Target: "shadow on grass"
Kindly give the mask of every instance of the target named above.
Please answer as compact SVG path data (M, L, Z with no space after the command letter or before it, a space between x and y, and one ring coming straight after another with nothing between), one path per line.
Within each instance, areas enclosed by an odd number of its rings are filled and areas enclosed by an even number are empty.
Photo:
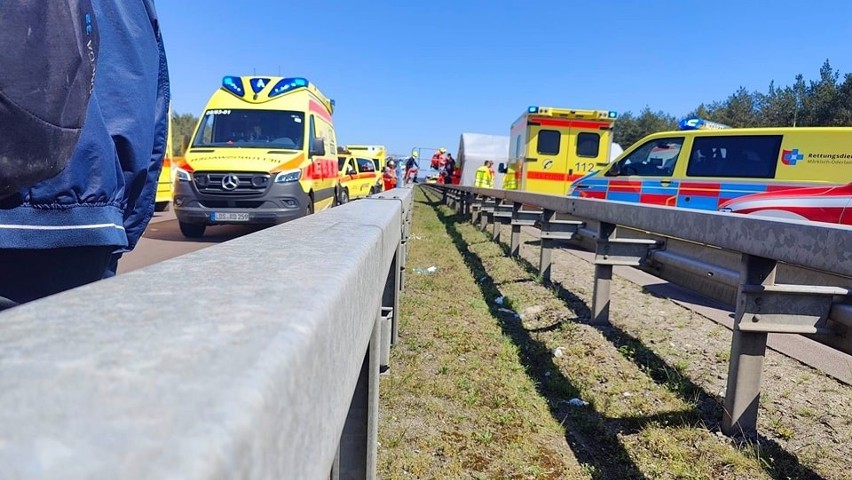
M577 408L568 406L563 400L578 397L579 389L560 373L559 369L553 362L549 350L539 342L535 341L515 318L501 314L498 308L510 308L512 305L496 305L488 300L490 312L499 323L503 331L519 348L520 359L534 383L540 395L547 400L551 416L565 426L565 439L579 462L593 467L595 478L640 479L644 476L617 438L615 432L605 427L602 416L594 411L592 406ZM469 251L467 243L456 228L456 224L461 218L457 215L447 216L439 207L440 201L436 199L428 204L435 210L455 246L462 254L465 262L475 278L484 298L492 299L502 295L493 279L486 271L479 257ZM435 198L429 191L426 197Z
M495 305L489 301L489 308L505 333L519 348L521 360L539 392L548 402L551 414L555 419L566 426L565 438L579 462L594 467L594 478L644 478L643 474L619 440L617 435L636 433L649 424L672 427L704 425L710 431L720 430L723 407L720 399L711 395L694 383L679 369L670 365L640 340L615 326L596 326L603 336L656 383L673 392L692 408L688 410L657 415L625 418L608 418L596 411L591 405L583 408L570 407L563 400L579 396L579 390L553 363L551 353L545 345L529 335L536 332L557 330L562 325L556 324L533 330L526 330L518 320L501 315L498 308L511 308L511 305ZM464 220L459 214L448 215L440 209L440 197L424 189L428 200L423 203L433 208L474 277L485 299L492 299L502 295L492 277L486 272L481 258L470 251L456 224ZM761 456L773 459L772 463L761 461L760 466L774 479L822 479L820 475L800 463L796 457L785 450L773 440L760 435L753 439L734 439L741 450L753 451L755 442L760 446ZM591 317L591 309L583 300L557 282L549 282L546 286L552 289L577 317L578 322L587 323ZM523 258L515 259L532 278L538 278L538 267ZM501 243L502 251L508 255L508 247Z

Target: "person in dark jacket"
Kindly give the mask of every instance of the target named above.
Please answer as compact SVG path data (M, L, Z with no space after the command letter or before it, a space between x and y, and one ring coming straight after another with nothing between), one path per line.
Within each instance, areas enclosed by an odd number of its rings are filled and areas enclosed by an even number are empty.
M114 274L121 254L134 248L153 214L155 191L166 143L169 84L166 59L153 0L5 0L0 18L0 40L6 47L0 55L0 126L0 169L8 173L0 178L0 309L70 289ZM13 124L22 127L11 132L4 129Z

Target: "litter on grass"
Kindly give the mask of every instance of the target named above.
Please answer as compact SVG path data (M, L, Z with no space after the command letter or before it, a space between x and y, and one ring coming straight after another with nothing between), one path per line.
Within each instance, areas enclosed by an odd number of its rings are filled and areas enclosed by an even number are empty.
M439 270L436 266L430 266L430 267L423 269L425 268L416 268L412 271L416 274L421 275L427 275L435 273Z

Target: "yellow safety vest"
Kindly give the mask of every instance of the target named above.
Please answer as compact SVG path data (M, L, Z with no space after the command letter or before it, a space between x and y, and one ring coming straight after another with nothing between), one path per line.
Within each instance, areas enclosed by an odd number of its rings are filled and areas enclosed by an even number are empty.
M474 187L485 188L492 188L492 177L491 172L489 168L483 165L476 170Z

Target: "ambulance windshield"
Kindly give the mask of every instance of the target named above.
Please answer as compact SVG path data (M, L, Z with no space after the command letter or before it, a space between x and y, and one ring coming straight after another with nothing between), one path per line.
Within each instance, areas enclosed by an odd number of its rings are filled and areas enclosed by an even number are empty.
M304 142L304 116L302 112L274 110L253 110L219 109L221 110L207 110L193 142L193 147L226 147L249 148L267 148L301 150Z

